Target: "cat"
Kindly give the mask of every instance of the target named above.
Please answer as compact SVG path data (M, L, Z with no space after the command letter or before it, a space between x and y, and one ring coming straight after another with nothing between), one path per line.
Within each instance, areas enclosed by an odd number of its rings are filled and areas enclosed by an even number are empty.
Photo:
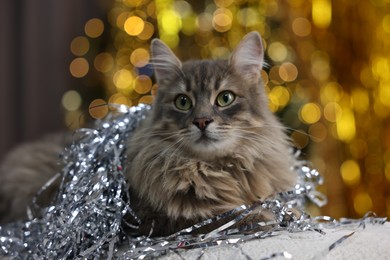
M249 204L279 192L292 189L297 177L293 170L295 160L291 152L289 140L282 125L268 108L267 98L260 73L264 63L264 54L261 36L255 31L244 37L233 52L228 60L192 60L182 63L162 41L154 39L151 45L152 62L158 86L157 94L150 113L127 141L127 159L124 170L130 189L131 206L142 221L140 229L128 231L146 235L152 230L152 236L167 235L205 219L232 209L243 204ZM25 210L34 194L52 175L60 170L57 156L65 144L58 137L56 142L50 141L24 145L9 154L0 168L0 223L26 218ZM55 189L51 188L50 194L54 195Z
M283 127L268 108L267 97L262 83L261 72L264 62L264 55L261 36L256 32L251 32L243 38L228 60L193 60L182 63L164 43L157 39L153 40L151 48L158 90L151 114L140 126L128 143L128 168L125 174L130 183L132 194L138 195L132 203L138 208L146 205L151 210L140 218L155 221L155 234L168 234L201 220L232 209L242 204L249 204L278 192L290 190L296 182L296 175L292 170L294 162L289 142Z

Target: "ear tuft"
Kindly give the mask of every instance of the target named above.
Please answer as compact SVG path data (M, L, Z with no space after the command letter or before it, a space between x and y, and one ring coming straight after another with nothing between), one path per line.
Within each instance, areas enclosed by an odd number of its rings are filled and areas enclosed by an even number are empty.
M261 72L264 62L264 54L262 42L262 38L258 32L251 32L246 35L241 41L233 52L230 58L230 63L239 74L244 76L247 79L254 83L260 79Z
M154 39L151 44L152 63L154 67L155 72L158 83L162 83L165 79L166 80L172 79L176 75L181 75L181 69L182 65L180 61L165 43L158 39Z

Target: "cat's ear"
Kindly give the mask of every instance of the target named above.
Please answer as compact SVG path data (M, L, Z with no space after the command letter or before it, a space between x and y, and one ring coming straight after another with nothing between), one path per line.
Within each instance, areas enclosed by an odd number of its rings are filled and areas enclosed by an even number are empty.
M264 53L262 41L261 36L256 32L251 32L244 37L233 52L231 56L229 61L238 74L243 76L246 79L253 83L257 83L260 78L261 74L261 70L263 66L264 62Z
M181 74L181 69L182 65L180 61L165 43L158 39L154 39L151 44L152 63L154 67L156 78L158 83L162 83L167 80L172 80L176 76Z

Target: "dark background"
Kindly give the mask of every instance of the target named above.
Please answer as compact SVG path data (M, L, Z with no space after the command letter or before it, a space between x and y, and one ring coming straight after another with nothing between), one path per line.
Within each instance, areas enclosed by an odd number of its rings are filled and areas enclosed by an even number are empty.
M113 1L95 0L71 0L63 1L41 0L36 1L8 0L1 0L0 5L0 161L8 151L18 143L36 139L48 132L52 132L64 128L63 112L61 106L61 98L64 92L71 88L77 88L81 81L72 77L69 71L69 65L73 57L70 50L70 43L73 38L83 34L85 22L92 18L106 17L107 11Z

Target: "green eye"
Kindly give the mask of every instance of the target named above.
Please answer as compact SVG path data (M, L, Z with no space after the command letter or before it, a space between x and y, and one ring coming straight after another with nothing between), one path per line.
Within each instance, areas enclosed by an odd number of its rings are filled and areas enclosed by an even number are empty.
M235 100L235 96L232 92L228 91L222 91L218 96L216 102L218 106L223 107L230 105Z
M175 105L179 110L188 111L190 108L191 110L192 104L191 100L188 96L184 95L180 95L176 97L175 101Z

